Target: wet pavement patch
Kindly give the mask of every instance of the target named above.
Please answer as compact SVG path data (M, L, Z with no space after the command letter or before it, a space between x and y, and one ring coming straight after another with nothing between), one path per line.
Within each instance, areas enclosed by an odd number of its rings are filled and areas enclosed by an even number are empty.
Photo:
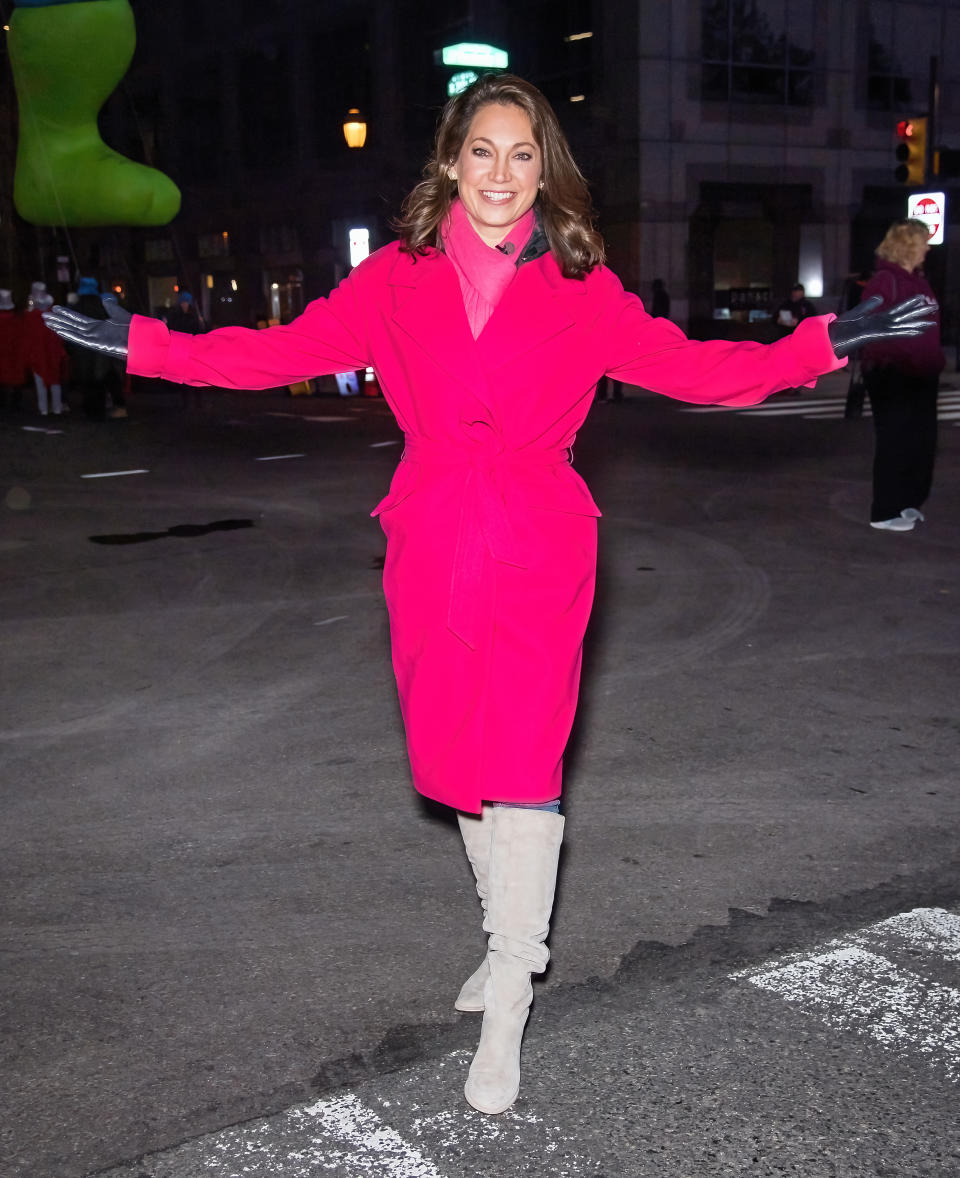
M175 525L162 532L147 532L108 534L90 536L89 540L94 543L108 545L125 545L142 543L169 538L191 538L204 536L217 531L228 531L254 527L254 521L249 519L227 519L204 524L193 524Z

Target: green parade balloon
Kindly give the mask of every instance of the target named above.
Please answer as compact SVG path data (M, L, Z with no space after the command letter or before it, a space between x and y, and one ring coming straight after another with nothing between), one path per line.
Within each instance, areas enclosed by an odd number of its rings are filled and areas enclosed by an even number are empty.
M126 158L103 143L97 124L98 112L123 77L131 61L136 42L135 23L129 0L65 0L55 3L22 0L9 21L8 44L19 108L19 136L14 181L14 203L19 214L33 225L70 227L155 226L170 223L180 208L180 190L163 172Z

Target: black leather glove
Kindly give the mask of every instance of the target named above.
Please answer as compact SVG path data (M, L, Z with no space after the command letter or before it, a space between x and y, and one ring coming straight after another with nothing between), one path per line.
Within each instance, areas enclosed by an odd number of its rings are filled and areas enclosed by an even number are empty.
M106 320L95 319L58 305L43 313L43 318L47 326L65 341L88 348L110 356L125 358L128 350L129 326L132 316L118 304L108 301L103 304L108 316Z
M864 344L876 340L917 336L936 324L929 301L925 295L918 295L883 311L877 311L883 300L878 296L873 296L835 319L828 327L830 341L837 358L843 358Z

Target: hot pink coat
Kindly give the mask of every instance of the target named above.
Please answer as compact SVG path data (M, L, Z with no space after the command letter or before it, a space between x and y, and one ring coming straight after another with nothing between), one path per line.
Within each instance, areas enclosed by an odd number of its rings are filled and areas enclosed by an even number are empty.
M771 345L689 341L669 320L651 318L608 268L597 268L582 281L564 279L550 254L523 264L478 339L472 339L454 266L437 250L415 261L394 243L363 262L328 298L315 301L292 324L261 331L227 327L198 337L171 333L157 320L133 318L128 371L190 384L263 389L371 364L407 441L387 496L375 508L388 541L384 575L395 671L415 787L426 797L475 813L483 800L542 802L560 796L562 758L577 703L583 637L593 601L598 508L570 462L570 450L603 373L685 401L750 406L778 389L811 384L817 376L841 366L827 340L828 317L807 319L789 336Z

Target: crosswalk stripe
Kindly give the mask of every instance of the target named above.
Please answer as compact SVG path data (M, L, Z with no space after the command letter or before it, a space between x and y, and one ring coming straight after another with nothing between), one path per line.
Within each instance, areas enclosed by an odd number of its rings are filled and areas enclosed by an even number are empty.
M943 909L929 908L919 908L881 921L853 935L851 939L857 943L866 945L893 936L906 942L914 950L935 955L946 960L960 962L960 917Z
M928 980L918 971L902 968L875 950L882 949L893 953L906 947L913 959L920 953L941 961L960 961L960 917L942 909L928 908L901 914L831 942L811 955L789 958L776 964L740 971L730 977L746 981L820 1017L829 1025L869 1036L887 1048L908 1048L943 1066L951 1079L960 1079L960 990Z
M326 1170L336 1161L340 1173L376 1173L386 1178L443 1178L442 1174L428 1158L407 1142L352 1093L329 1100L323 1100L289 1114L295 1119L297 1111L304 1117L318 1121L326 1133L349 1147L351 1152L334 1157L329 1150L317 1155L317 1160Z
M867 1034L886 1047L908 1047L943 1064L951 1079L960 1079L960 991L932 983L899 968L882 956L852 947L837 950L750 978L752 985L775 993L791 1004L816 1008L827 1023L838 1028Z
M812 420L827 420L840 419L845 416L845 399L832 398L828 400L803 399L791 404L769 401L753 406L730 407L721 405L695 406L688 405L680 407L681 412L694 414L715 413L730 413L745 414L756 417L779 417L798 416ZM960 394L954 394L938 399L938 420L946 422L960 422ZM861 417L872 417L869 403L865 403L861 412Z

